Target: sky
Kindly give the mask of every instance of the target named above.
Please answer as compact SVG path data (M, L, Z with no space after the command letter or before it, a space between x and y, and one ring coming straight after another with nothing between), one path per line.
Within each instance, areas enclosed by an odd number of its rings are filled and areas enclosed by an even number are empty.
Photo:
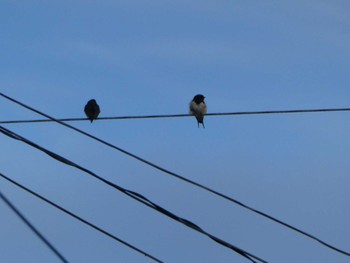
M209 113L244 111L334 108L349 107L350 57L350 2L343 0L247 1L147 0L110 0L36 1L0 0L0 80L1 92L56 118L83 118L83 107L89 99L95 98L101 109L100 117L188 113L188 105L195 94L204 94ZM229 196L305 231L343 250L350 251L349 171L350 133L349 112L234 116L205 116L205 129L197 127L195 117L148 119L82 121L69 123L74 126L180 175ZM125 188L135 191L176 214L195 223L210 233L269 262L349 262L349 258L295 232L228 201L164 173L55 123L6 124L5 127ZM194 231L116 191L85 173L60 163L26 144L1 135L0 172L135 246L166 262L248 262L243 257ZM144 256L86 226L6 181L0 178L0 190L70 262L153 262ZM61 262L23 223L4 203L0 201L0 253L2 262ZM38 119L42 117L0 97L0 121L11 120Z

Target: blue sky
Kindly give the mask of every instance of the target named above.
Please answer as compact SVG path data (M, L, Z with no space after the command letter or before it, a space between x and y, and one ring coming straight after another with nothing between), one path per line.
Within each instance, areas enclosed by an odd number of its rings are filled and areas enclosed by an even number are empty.
M205 94L209 113L258 110L349 107L350 57L350 2L338 0L298 1L149 1L79 1L18 1L1 0L0 5L0 83L2 92L57 118L84 117L83 108L89 99L95 98L101 107L101 117L113 116L188 113L188 102L198 93ZM304 230L344 250L350 251L349 174L350 129L349 113L205 117L206 129L198 129L195 118L184 118L80 122L72 123L77 127L192 180L212 188ZM229 202L147 166L57 124L8 124L6 127L126 188L137 191L176 214L194 222L209 232L270 262L349 262L349 258L326 248L315 242ZM247 262L242 257L189 229L119 193L81 172L58 162L24 144L1 136L1 172L128 242L167 262ZM0 189L63 254L71 262L150 262L148 259L96 232L1 179ZM0 255L4 262L59 262L55 257L1 201ZM35 119L40 117L2 98L0 120Z

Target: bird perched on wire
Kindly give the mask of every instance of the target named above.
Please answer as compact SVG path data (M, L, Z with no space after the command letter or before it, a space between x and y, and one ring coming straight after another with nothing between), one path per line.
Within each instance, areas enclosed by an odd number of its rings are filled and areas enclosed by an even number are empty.
M88 101L88 102L85 106L84 111L86 115L91 122L92 124L93 120L97 119L98 115L100 114L100 110L99 106L94 98Z
M200 94L199 94L195 96L194 97L192 101L191 101L189 106L190 110L190 114L194 115L196 117L198 126L198 128L200 123L202 124L203 128L205 128L203 120L204 119L204 115L207 113L207 107L204 101L204 96Z

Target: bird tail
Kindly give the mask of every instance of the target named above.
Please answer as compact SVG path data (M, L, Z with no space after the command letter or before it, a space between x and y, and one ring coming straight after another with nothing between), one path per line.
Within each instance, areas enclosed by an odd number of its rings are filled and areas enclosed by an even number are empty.
M203 120L202 122L197 121L197 125L199 129L199 124L201 123L204 129L205 127Z
M199 124L201 123L203 127L204 128L205 128L204 121L204 116L202 115L198 115L196 116L198 127L199 129Z

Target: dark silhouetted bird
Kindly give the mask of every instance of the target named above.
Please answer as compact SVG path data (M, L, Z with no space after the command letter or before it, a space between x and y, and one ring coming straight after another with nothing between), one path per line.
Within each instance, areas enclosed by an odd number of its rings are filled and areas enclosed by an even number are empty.
M196 117L198 125L198 128L200 123L202 124L203 128L205 128L203 120L204 118L204 116L207 112L207 107L204 101L204 96L200 94L199 94L195 96L194 97L192 101L191 101L189 106L190 110L190 114L192 114Z
M97 103L95 99L92 99L88 101L88 102L85 106L84 111L86 115L92 123L93 121L93 120L97 119L98 115L99 115L100 111L99 105Z

